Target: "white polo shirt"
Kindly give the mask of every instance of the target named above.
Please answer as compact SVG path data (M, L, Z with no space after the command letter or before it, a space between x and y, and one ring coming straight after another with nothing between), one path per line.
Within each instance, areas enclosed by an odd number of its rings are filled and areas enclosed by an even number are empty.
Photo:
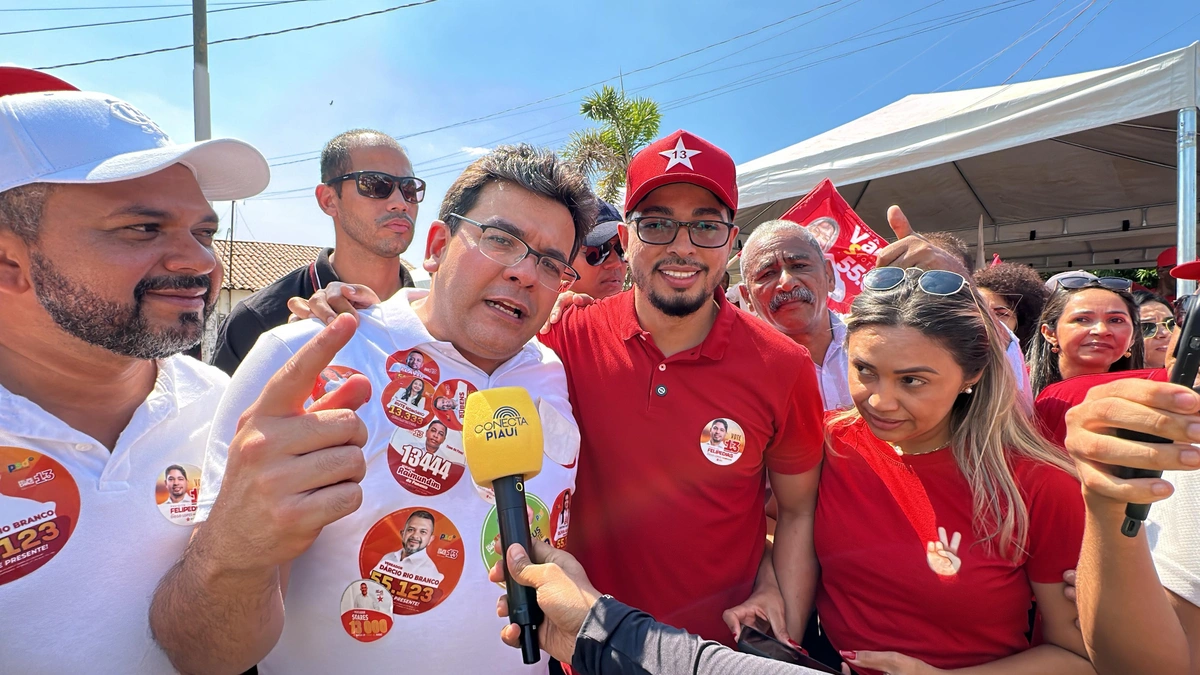
M519 652L502 644L498 632L508 621L495 615L496 599L504 590L487 579L498 529L493 506L450 453L426 454L424 432L434 419L449 427L443 447L462 448L460 409L437 411L432 401L441 396L458 401L475 389L518 385L527 389L538 406L547 452L541 473L526 484L536 537L549 540L555 535L551 512L564 491L573 490L580 435L571 412L564 369L554 353L533 339L489 376L463 358L451 344L433 339L409 304L428 295L427 290L405 289L390 299L359 314L359 330L332 365L360 372L371 380L372 399L358 411L368 428L362 507L324 529L309 549L292 563L285 602L286 622L278 643L258 667L261 673L342 672L485 673L545 673L548 656L535 666L523 666ZM323 328L316 320L282 326L263 335L240 366L218 410L206 458L197 521L204 521L217 495L239 415L257 398L266 382L303 345ZM407 519L416 514L433 522L432 540L420 554L430 562L410 568L417 555L396 567L384 559L403 547L402 535ZM362 580L385 587L392 595L389 616L367 610L341 612L341 599L352 584L356 593ZM417 375L426 379L423 402L407 406L390 406L396 391L406 388ZM419 373L389 367L416 348L426 357Z
M846 325L836 313L828 311L832 332L832 338L822 363L818 364L814 361L825 411L849 409L855 406L850 394L848 379L849 368L847 354L845 349L846 335Z
M1158 574L1164 586L1193 605L1200 607L1200 527L1196 516L1200 511L1200 471L1168 471L1162 476L1174 485L1176 491L1170 498L1152 505L1146 527L1147 537Z
M148 609L157 583L181 555L192 533L191 518L172 518L159 510L167 495L163 476L170 465L184 466L189 482L198 481L213 413L228 382L226 375L189 357L177 356L160 361L155 388L134 414L112 452L91 437L72 428L27 399L0 388L0 608L0 672L20 674L86 672L162 674L176 672L150 636Z

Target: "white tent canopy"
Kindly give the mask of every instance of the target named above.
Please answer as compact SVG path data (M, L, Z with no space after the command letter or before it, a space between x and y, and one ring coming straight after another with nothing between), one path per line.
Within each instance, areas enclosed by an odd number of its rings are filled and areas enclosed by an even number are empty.
M900 204L917 231L951 231L976 248L978 221L983 215L985 254L999 253L1005 261L1027 263L1045 272L1069 269L1153 267L1157 253L1176 243L1177 189L1177 120L1184 121L1179 111L1199 105L1200 42L1128 66L988 88L910 96L835 129L738 166L740 204L737 222L745 232L764 220L779 217L823 178L829 177L853 208L881 235L892 238L885 216L888 205ZM1195 163L1192 149L1190 186L1194 201ZM1195 220L1195 204L1188 211Z

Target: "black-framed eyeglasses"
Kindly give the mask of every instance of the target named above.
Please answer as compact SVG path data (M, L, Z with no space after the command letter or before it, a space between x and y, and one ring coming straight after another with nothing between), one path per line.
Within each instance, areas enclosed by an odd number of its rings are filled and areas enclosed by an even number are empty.
M410 203L420 203L424 197L426 184L423 180L413 177L400 177L377 171L357 171L326 181L329 186L348 180L354 180L358 193L362 196L374 199L388 199L398 186L403 198Z
M643 216L635 218L631 221L639 239L646 244L657 245L667 245L674 241L681 227L686 228L692 244L700 248L720 248L728 242L733 224L717 220L682 221L658 216Z
M1172 330L1176 327L1176 319L1169 317L1161 321L1155 322L1140 322L1141 331L1144 339L1150 339L1157 336L1161 327L1165 333L1169 335Z
M612 239L597 246L589 246L585 245L580 249L584 254L585 260L589 266L597 267L603 265L611 254L614 253L623 261L625 260L625 254L623 248L620 243L619 238L613 237Z
M877 267L868 272L863 278L863 288L878 292L891 290L896 288L904 282L909 270L921 273L918 279L918 286L924 292L931 295L947 296L956 294L968 284L963 276L953 272L941 270L932 270L926 271L919 268Z
M497 226L485 224L451 212L448 216L470 224L480 229L481 233L475 242L479 251L487 258L506 267L513 267L532 254L536 260L536 267L539 283L557 293L561 293L569 289L579 278L579 274L567 263L542 253L534 249L517 236Z
M1131 280L1118 277L1107 277L1091 278L1079 276L1065 277L1056 280L1056 284L1061 288L1073 290L1084 288L1090 286L1098 286L1109 290L1120 291L1129 291L1133 285Z

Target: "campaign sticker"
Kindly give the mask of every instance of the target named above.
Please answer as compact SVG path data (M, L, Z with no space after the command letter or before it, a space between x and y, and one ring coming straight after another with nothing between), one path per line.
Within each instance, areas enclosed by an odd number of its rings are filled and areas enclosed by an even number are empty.
M340 606L341 622L348 635L361 642L372 642L381 638L390 630L394 622L392 613L393 603L391 595L384 586L371 579L360 579L350 584L343 593Z
M548 530L550 534L550 539L553 546L560 549L566 548L570 517L571 491L568 489L559 494L554 503L551 510Z
M319 374L311 393L311 398L313 402L317 401L327 394L331 393L346 383L352 375L362 373L352 368L341 366L327 366Z
M394 615L415 615L431 610L445 600L454 589L461 577L465 559L463 542L457 528L447 517L435 510L424 507L411 507L394 512L382 518L369 529L360 547L359 564L361 574L381 585L391 595Z
M729 418L717 418L708 423L702 431L700 442L700 447L706 458L715 464L722 466L731 465L740 458L745 448L745 436L739 424Z
M394 378L384 389L381 402L388 418L397 426L411 430L425 426L433 416L430 410L430 398L435 387L420 377L405 375Z
M416 376L426 380L431 384L436 385L440 379L440 368L431 356L422 350L414 349L396 351L386 359L386 368L389 378L394 379L401 376Z
M390 440L387 451L388 463L393 478L408 491L421 496L432 496L442 494L456 485L465 471L465 455L462 448L462 437L460 433L449 429L440 419L434 419L426 428L413 430L397 429Z
M155 491L155 500L162 515L173 523L180 525L191 525L196 514L201 475L200 468L189 464L172 464L159 474Z
M497 511L494 505L485 518L481 536L481 552L486 570L490 570L493 565L503 557L503 545L501 541ZM541 500L530 492L526 492L527 514L530 525L530 534L532 539L542 540L549 543L550 531L550 511Z
M13 447L0 447L0 586L28 575L47 563L66 545L78 521L80 510L80 494L74 479L64 467L53 459L36 451Z
M452 430L461 432L463 428L462 421L464 416L467 396L478 389L468 381L459 379L451 379L439 384L433 396L433 414Z

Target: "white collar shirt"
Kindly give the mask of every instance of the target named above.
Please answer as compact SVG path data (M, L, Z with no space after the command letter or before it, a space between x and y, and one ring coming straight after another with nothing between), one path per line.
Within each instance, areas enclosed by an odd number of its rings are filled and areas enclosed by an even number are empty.
M848 378L849 366L845 348L846 334L846 325L836 313L828 311L832 334L832 338L822 362L818 364L814 361L825 411L853 408L854 404L850 395Z

